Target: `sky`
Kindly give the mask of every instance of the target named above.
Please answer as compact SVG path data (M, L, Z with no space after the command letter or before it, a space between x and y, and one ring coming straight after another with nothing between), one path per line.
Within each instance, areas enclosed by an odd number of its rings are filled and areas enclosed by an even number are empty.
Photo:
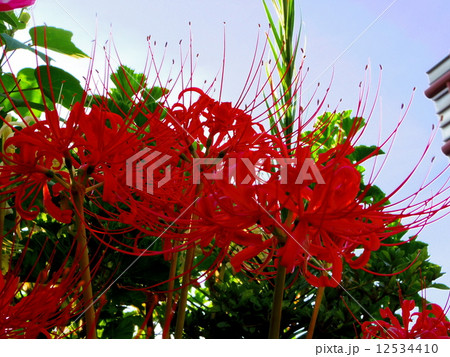
M422 93L428 86L426 71L449 54L450 23L448 19L450 4L448 0L419 1L415 0L319 0L297 1L299 21L302 25L301 42L306 55L304 68L309 68L303 87L303 98L311 97L319 81L324 89L331 82L331 89L327 101L331 108L355 110L358 104L359 84L364 81L366 64L371 66L369 103L377 100L367 137L371 144L376 143L380 130L382 138L388 135L403 114L402 104L413 100L377 184L386 192L400 184L420 157L432 133L432 125L439 125L433 102ZM185 53L191 32L193 40L193 52L199 55L195 75L200 83L217 75L222 64L225 33L225 77L223 85L223 98L231 102L238 97L250 67L258 37L263 38L268 25L261 0L172 0L168 1L144 0L113 1L107 0L37 0L32 12L34 24L61 27L74 33L73 42L86 53L90 53L93 43L97 44L97 54L101 54L103 45L112 37L122 62L138 71L144 68L147 52L147 36L156 42L155 53L160 56L167 41L166 59L179 59L179 43L181 39ZM430 244L431 261L441 265L448 274L438 281L450 285L449 233L450 218L446 217L421 232L419 239ZM429 169L432 175L448 165L449 160L441 152L442 140L439 131L421 167L408 187L409 193L420 185ZM63 60L58 57L56 65L67 69L80 78L86 73L88 60ZM445 291L428 291L427 298L444 306L448 295ZM379 95L374 95L381 77ZM316 96L323 95L323 89Z

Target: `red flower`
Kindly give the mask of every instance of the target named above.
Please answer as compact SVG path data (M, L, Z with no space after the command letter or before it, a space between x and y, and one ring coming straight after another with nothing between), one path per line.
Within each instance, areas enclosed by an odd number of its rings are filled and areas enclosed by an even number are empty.
M66 326L72 317L81 312L81 307L77 301L79 295L77 282L79 278L74 266L70 269L60 269L48 280L48 270L41 271L33 287L20 282L19 278L14 271L8 273L4 276L0 272L0 338L36 338L41 334L47 337L58 337L59 333L53 328ZM17 301L18 296L27 295Z
M3 163L0 167L1 185L5 200L15 196L15 207L22 218L30 220L36 218L39 212L39 207L36 201L44 192L44 207L47 208L49 213L56 212L56 208L52 201L47 186L51 179L56 175L67 176L66 173L61 171L53 165L59 161L60 157L50 154L38 157L34 147L28 143L24 143L18 144L19 152L2 155ZM7 139L6 146L11 145L12 139ZM65 223L70 223L70 218L66 215ZM55 168L54 172L51 168Z
M294 202L289 202L285 207L292 207L292 219L295 229L286 228L286 244L277 252L281 259L281 263L291 271L298 265L307 279L313 286L337 286L341 280L344 259L355 269L363 267L368 261L370 257L370 252L379 249L381 241L386 238L387 226L398 218L382 211L382 206L379 210L363 205L358 197L360 189L361 175L350 161L344 157L335 157L333 151L330 158L328 153L319 157L318 166L324 183L318 183L313 187L303 186L303 193L298 197L291 195ZM321 270L331 270L331 276L320 274ZM355 260L355 252L358 248L363 250ZM313 259L321 263L310 264ZM316 272L311 274L311 268ZM324 164L320 165L322 159Z
M390 320L388 322L384 320L370 321L365 321L362 325L363 338L401 339L431 339L450 338L450 323L445 315L445 311L437 304L429 304L425 306L422 311L410 314L415 307L415 302L412 300L403 300L401 304L402 324L392 312L389 307L380 310L381 318Z

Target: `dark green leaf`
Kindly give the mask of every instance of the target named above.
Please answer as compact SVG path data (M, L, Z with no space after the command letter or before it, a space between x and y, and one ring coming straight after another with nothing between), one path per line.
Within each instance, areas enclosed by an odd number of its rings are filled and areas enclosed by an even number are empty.
M145 88L146 81L146 77L142 74L137 74L134 70L130 68L125 66L121 66L115 73L111 75L111 79L115 85L117 89L124 93L125 95L123 99L127 98L131 98Z
M40 82L44 92L47 97L51 98L53 103L58 103L69 109L73 103L81 100L84 91L79 82L76 78L67 72L59 68L51 66L40 66L35 71L35 75L38 81Z
M140 113L134 118L136 119L134 119L137 126L141 127L147 122L147 118L144 114Z
M450 289L447 285L440 283L434 283L429 286L430 288L434 288L444 290L448 290Z
M350 157L354 162L358 162L366 158L374 153L379 148L375 145L369 146L362 145L358 145L360 146L356 146L354 151ZM379 155L384 154L383 150L379 150L375 155Z
M370 186L366 193L365 197L364 197L363 201L369 203L375 203L380 201L385 198L385 194L384 193L378 186L374 185L372 186ZM386 204L388 203L387 201Z

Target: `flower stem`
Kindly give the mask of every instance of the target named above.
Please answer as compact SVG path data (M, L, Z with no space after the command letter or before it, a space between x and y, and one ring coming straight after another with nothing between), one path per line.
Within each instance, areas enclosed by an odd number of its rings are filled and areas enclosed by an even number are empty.
M182 338L182 333L183 333L187 302L188 292L190 287L191 279L191 272L193 261L195 253L195 245L194 245L188 249L186 254L184 268L184 272L182 284L182 289L179 300L178 305L176 326L175 333L175 338L178 339Z
M4 198L0 196L0 201L1 199L0 206L0 273L6 272L6 259L4 262L3 257L3 249L4 231L4 227L6 208L6 202L3 200ZM5 264L5 269L4 267Z
M172 256L169 275L168 290L166 301L165 318L165 324L169 324L172 316L173 298L173 292L174 290L176 270L178 257L178 252L173 252ZM164 329L163 334L163 339L167 339L170 335L169 330L171 329Z
M4 227L6 211L6 197L3 197L3 195L0 195L0 273L6 272L6 266L5 262L3 258L3 252L4 232ZM5 149L4 144L11 130L9 128L9 132L4 130L2 135L0 136L1 142L1 158L4 159ZM6 120L9 120L7 115ZM10 115L9 119L11 119ZM3 164L3 162L0 163ZM4 265L5 263L5 269Z
M271 339L278 339L280 336L280 331L282 312L282 307L285 284L286 272L286 268L279 263L278 264L277 274L276 276L274 293L273 298L271 318L270 322L269 335L268 337Z
M76 209L75 222L77 230L76 236L77 242L77 248L78 252L81 256L80 263L80 267L82 274L82 281L84 282L83 289L83 301L85 308L87 338L93 339L97 338L96 325L96 316L93 303L92 280L89 263L89 256L86 233L86 228L82 217L84 217L83 195L84 191L80 189L76 183L74 183L72 189L73 198Z
M315 304L308 331L306 338L308 339L312 339L319 311L322 300L324 293L325 287L319 287L317 291L316 300L315 299Z
M191 272L194 259L195 255L196 245L195 240L192 245L188 248L186 253L183 271L182 288L177 308L177 317L175 331L175 339L181 339L184 327L184 323L186 314L187 301L189 289L191 285ZM196 186L196 196L198 200L198 198L203 189L203 182ZM198 155L190 144L190 148L193 158L198 158ZM191 218L193 223L197 218L196 214L192 214Z

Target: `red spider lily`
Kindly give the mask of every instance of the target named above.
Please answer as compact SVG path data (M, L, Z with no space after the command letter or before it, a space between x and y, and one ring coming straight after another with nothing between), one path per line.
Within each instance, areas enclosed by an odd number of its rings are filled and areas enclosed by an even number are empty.
M371 321L367 321L362 324L362 328L363 338L400 339L433 339L450 338L450 323L445 315L445 311L437 304L429 304L423 307L423 311L411 313L415 307L415 302L412 300L403 300L401 304L401 309L402 323L398 319L388 307L380 310L381 317L390 321L388 322L384 320Z
M337 144L327 145L327 139L318 141L324 134L327 123L319 123L311 133L303 133L305 127L301 112L287 138L282 134L269 135L260 121L274 108L258 116L252 114L258 107L256 98L252 100L252 106L244 110L231 103L211 98L207 92L197 88L182 88L177 103L171 106L166 101L152 112L146 108L145 99L136 91L128 98L134 102L129 112L111 110L110 102L94 97L95 104L86 109L86 92L82 101L73 105L66 120L62 120L58 112L47 110L44 118L35 118L35 123L15 132L5 143L1 181L2 194L15 200L15 207L24 219L35 219L39 210L39 199L49 215L63 223L70 224L74 215L76 226L88 229L88 234L115 251L136 256L163 254L167 260L174 259L174 253L188 249L202 252L203 257L176 276L170 276L159 285L189 274L211 255L214 261L200 275L207 278L228 258L235 271L244 269L253 273L271 276L276 273L276 266L282 265L290 272L298 271L311 285L336 287L341 282L344 262L356 269L365 269L372 252L378 250L386 238L410 227L422 227L439 209L449 207L449 198L429 204L429 200L416 203L412 208L403 202L388 203L394 195L373 204L364 201L368 188L362 185L361 165L368 157L356 162L351 157L357 142L360 122L357 118L347 136L338 137ZM37 289L23 300L31 307L50 292L54 298L47 310L27 318L39 329L18 333L33 336L54 326L64 325L70 313L60 320L53 317L62 300L69 299L62 291ZM7 311L20 324L26 316L17 314L16 304ZM401 218L412 218L417 220L402 226L396 224ZM129 158L136 158L132 160L134 182L130 185ZM134 120L139 113L146 121L138 125ZM150 159L160 162L163 157L164 165L153 167ZM4 288L6 299L11 297L12 287ZM159 186L169 172L170 180ZM206 160L199 168L198 160ZM8 277L13 285L19 282ZM70 282L75 287L77 279Z
M163 238L165 248L179 250L196 243L205 248L214 237L208 229L210 225L206 222L209 218L201 214L208 212L203 209L210 199L215 200L216 184L220 185L217 180L207 178L216 171L215 165L206 163L199 166L197 161L205 159L229 161L234 160L237 166L232 169L226 163L224 168L220 167L219 171L225 170L226 177L222 176L224 181L231 179L240 180L249 175L249 182L255 180L254 174L243 163L242 158L248 160L248 153L254 152L256 160L266 151L265 160L270 161L269 149L264 148L263 138L267 135L263 132L258 133L253 127L262 128L251 122L251 116L236 108L232 107L230 103L219 103L197 88L185 89L182 94L190 92L201 94L197 101L193 101L187 108L181 103L176 104L167 110L167 115L161 119L149 118L150 135L154 150L169 156L168 163L171 167L171 180L159 189L155 187L152 195L147 195L143 192L134 191L135 196L145 201L145 205L137 201L130 202L129 211L122 209L119 217L123 223L133 224L134 228L148 235L158 236L160 232L164 232ZM187 203L191 203L200 198L196 210L199 221L186 218L193 214L183 210ZM134 246L132 254L155 254L155 252L140 250ZM158 181L165 173L153 170L153 180ZM176 221L174 228L167 230L168 225ZM142 177L144 187L150 177ZM161 225L160 219L166 220L167 226ZM174 246L169 243L172 239L179 243ZM167 136L179 140L166 140ZM196 172L200 174L196 183ZM135 237L134 242L138 241L139 237ZM192 230L196 233L186 233ZM242 215L249 214L242 211ZM207 126L211 131L202 126ZM257 206L258 211L263 211Z
M52 203L50 193L47 185L52 179L59 178L58 182L66 183L70 173L63 169L64 160L68 155L75 136L73 127L60 128L59 118L55 112L48 112L46 119L28 126L17 132L4 143L5 153L0 156L4 164L0 167L5 197L10 194L15 196L15 207L24 219L34 219L40 211L35 202L41 192L44 196L44 206L50 214L66 223L70 223L71 219L69 212L60 213L58 208ZM56 184L53 191L57 197L56 191L61 189L61 184Z
M22 8L30 6L34 4L36 0L4 0L0 2L0 11L10 11L18 8Z
M68 273L55 275L49 280L44 279L46 272L41 272L40 277L33 287L28 290L25 286L19 282L19 277L9 273L4 277L0 274L0 338L36 338L42 334L49 338L53 335L58 335L61 333L54 329L59 327L64 328L69 322L72 317L78 313L80 308L73 294L77 286L76 280L72 274ZM22 290L27 291L27 295L15 303L16 297Z
M39 260L43 259L45 244L38 256L34 266L29 272L24 271L21 266L27 253L29 241L28 241L14 267L10 266L10 270L4 274L0 274L0 338L36 338L42 336L48 338L61 337L69 331L62 332L70 322L72 318L80 313L82 306L79 300L80 296L80 274L77 263L79 256L75 256L70 268L66 267L70 258L70 253L65 257L59 268L54 264L55 249L52 253L44 269L38 273L37 279L30 277ZM73 244L69 252L73 251Z
M342 260L344 259L355 269L363 267L369 260L371 251L379 249L381 241L386 238L386 231L391 223L395 221L397 217L363 205L359 202L358 195L360 189L361 175L350 161L344 157L334 157L334 152L319 155L318 165L323 183L318 183L312 188L304 185L301 194L296 196L289 194L291 201L286 204L293 212L291 219L294 224L294 229L290 230L286 225L286 244L277 252L281 258L281 264L287 267L289 271L293 271L296 266L300 267L308 281L314 286L337 286L340 281L343 267ZM318 269L329 269L332 273L330 277L313 274L309 271L308 266ZM364 249L358 258L354 259L356 249ZM314 259L316 264L311 264ZM324 164L320 165L321 160Z
M195 228L180 238L180 248L194 242L204 248L210 245L220 248L222 258L227 250L234 268L239 271L253 257L265 255L264 263L256 269L260 273L270 257L276 256L289 271L299 268L307 280L315 286L337 286L341 279L344 260L355 269L364 269L370 258L371 252L379 249L387 237L411 228L420 228L441 209L448 207L449 201L441 195L448 189L443 186L436 197L442 197L431 205L428 200L417 202L414 206L406 205L399 209L404 202L392 203L388 201L406 182L380 202L370 203L365 202L365 194L373 182L361 190L362 177L358 167L378 152L381 148L357 163L349 159L360 136L357 129L362 126L359 112L347 137L340 137L338 144L320 154L316 154L317 139L324 130L326 123L317 126L316 130L306 136L302 135L303 125L299 116L298 130L291 134L291 149L283 144L284 138L266 134L259 122L249 114L255 107L243 112L229 103L216 102L200 89L186 89L180 95L190 92L198 92L199 98L188 106L178 103L168 113L166 130L174 128L181 143L172 155L180 152L190 157L177 167L190 173L194 170L192 163L198 158L203 159L207 158L224 160L222 165L211 164L204 166L201 172L202 190L192 195L194 191L184 179L183 197L200 198L196 207L196 219L184 227ZM257 179L247 163L254 167L259 159L269 159L260 169L269 177L265 182ZM270 163L270 159L297 159L297 164L282 165ZM304 162L313 162L316 172L302 172ZM413 222L403 225L396 224L402 218L412 218ZM282 175L282 170L286 170L286 183ZM214 178L205 178L207 174L215 174ZM322 181L318 181L314 174L319 174ZM191 192L192 196L185 196L184 192ZM195 139L200 145L192 145ZM176 234L167 234L175 239Z
M3 199L9 199L13 194L15 198L15 207L20 215L24 218L30 220L36 218L39 212L39 207L36 203L36 199L44 192L44 206L50 212L56 213L56 207L52 204L47 184L56 173L47 167L53 167L54 160L50 156L44 157L39 160L32 156L28 156L29 145L23 144L21 153L8 155L3 157L4 164L0 168L0 172L2 177ZM66 213L64 222L70 223L71 219ZM58 169L56 174L61 174ZM58 217L54 218L61 218L57 212Z
M182 91L179 96L180 99L185 93L194 92L199 93L199 98L187 108L180 103L175 104L166 119L176 127L176 124L181 125L185 132L204 146L213 158L230 150L234 150L236 146L244 147L250 143L254 143L256 136L256 132L253 127L258 125L253 121L251 116L242 110L233 106L230 102L221 103L211 98L201 90L197 88L189 88ZM260 132L264 132L260 126Z
M38 207L33 204L41 191L44 195L44 206L53 217L65 223L70 223L70 216L67 211L52 204L51 199L59 197L68 202L72 200L70 186L77 182L86 188L102 186L101 195L103 201L113 204L131 198L132 191L126 184L126 160L151 143L151 138L144 132L145 128L138 129L131 126L130 122L102 107L94 106L88 112L81 103L75 103L65 123L61 120L57 111L46 111L44 119L35 118L36 123L15 132L4 144L5 152L2 156L4 164L2 168L3 193L14 195L16 207L24 218L33 219L38 213ZM52 196L45 184L50 182L54 183ZM5 120L5 124L15 128ZM91 200L97 197L91 195Z

